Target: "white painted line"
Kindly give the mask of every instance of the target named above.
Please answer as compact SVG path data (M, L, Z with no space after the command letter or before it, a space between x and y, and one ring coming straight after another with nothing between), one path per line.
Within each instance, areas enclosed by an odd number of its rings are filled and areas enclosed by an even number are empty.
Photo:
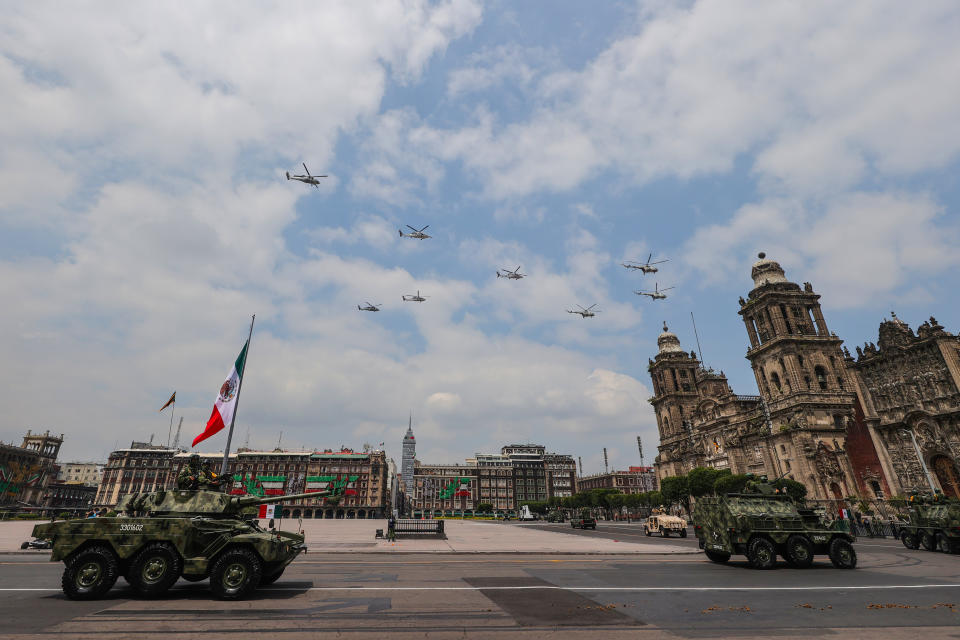
M872 585L765 587L610 587L539 585L525 586L490 586L484 587L462 586L438 587L417 586L405 587L313 587L305 588L267 586L264 591L374 591L378 592L391 591L477 591L492 590L501 591L524 590L558 590L596 592L656 592L673 591L716 592L739 591L823 591L868 590L925 589L948 588L960 588L960 584L954 583L945 584L899 585ZM0 588L0 592L38 592L61 591L55 588Z

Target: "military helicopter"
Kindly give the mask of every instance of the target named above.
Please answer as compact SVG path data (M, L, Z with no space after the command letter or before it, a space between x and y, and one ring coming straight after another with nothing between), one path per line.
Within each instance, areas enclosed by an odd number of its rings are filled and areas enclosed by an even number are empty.
M425 302L427 296L421 296L418 289L416 295L412 295L406 294L402 296L403 301L412 302Z
M519 273L520 265L514 270L497 270L497 277L500 278L515 279L519 280L526 276L523 274Z
M295 180L310 184L319 190L318 186L319 182L316 178L322 178L329 177L326 175L319 175L315 176L310 173L304 162L303 165L307 175L292 175L288 172L286 172L286 176L287 180Z
M409 225L405 225L412 231L409 233L405 233L401 230L398 230L400 237L404 237L420 239L420 240L427 239L433 237L423 232L431 225L427 225L420 229L417 229Z
M382 302L375 305L368 302L366 302L366 306L362 306L358 305L358 310L365 311L376 312L380 311L380 306L382 306Z
M659 291L657 283L655 283L655 288L654 292L634 291L635 294L640 295L644 295L648 296L653 300L664 299L668 297L664 292L672 289L675 287L669 287Z
M629 261L622 263L622 266L629 269L640 270L645 274L658 272L658 268L655 265L670 261L666 259L654 262L651 262L652 257L652 253L648 255L648 260L644 263L633 261Z
M601 311L593 308L597 306L597 303L593 304L586 308L585 308L580 305L576 305L580 310L567 310L568 313L581 315L583 318L594 317L596 313Z

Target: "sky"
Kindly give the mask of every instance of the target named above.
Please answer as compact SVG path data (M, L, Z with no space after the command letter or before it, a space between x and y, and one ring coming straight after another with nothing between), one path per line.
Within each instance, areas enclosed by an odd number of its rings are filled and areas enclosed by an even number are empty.
M745 2L723 0L586 3L384 0L380 2L114 3L1 2L0 78L0 440L18 442L27 429L66 434L60 460L99 460L134 440L167 443L171 411L157 412L175 389L186 444L200 432L256 314L233 445L307 450L384 444L397 461L411 411L421 462L452 463L517 441L581 457L585 474L603 471L603 447L613 469L639 464L638 434L650 465L658 442L647 367L664 322L692 350L694 314L705 364L726 373L736 393L756 394L737 300L751 290L750 267L760 250L781 263L792 281L813 283L829 326L851 347L876 339L879 322L892 311L914 327L933 314L951 332L960 330L956 285L960 256L960 9L954 1ZM649 256L670 260L649 276L619 266ZM305 164L322 178L319 188L284 178ZM428 227L428 241L399 237L405 226ZM633 292L673 286L666 300L652 301ZM198 445L201 452L223 450L225 431ZM594 303L602 311L591 319L565 312ZM526 278L505 281L495 271L519 266ZM420 290L426 303L403 302L400 296ZM383 305L379 314L357 310L365 302Z

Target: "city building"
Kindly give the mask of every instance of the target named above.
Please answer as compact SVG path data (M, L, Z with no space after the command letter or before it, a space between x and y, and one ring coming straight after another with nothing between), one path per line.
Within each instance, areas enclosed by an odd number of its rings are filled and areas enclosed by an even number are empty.
M568 455L548 453L543 455L548 500L554 497L569 497L577 493L577 467L573 457Z
M92 462L66 462L60 464L58 481L62 483L79 483L84 485L96 487L100 485L103 474L104 464Z
M656 474L653 467L645 467L631 466L625 471L611 471L578 478L578 485L579 491L588 491L596 489L615 489L625 494L638 494L656 490L657 486Z
M417 462L415 468L412 501L415 516L420 512L429 515L452 515L456 512L473 511L479 502L477 467L470 465L425 465Z
M761 254L750 272L755 283L746 300L740 297L740 310L750 342L746 357L750 361L760 394L756 396L734 394L723 374L703 367L693 352L685 352L678 338L665 327L658 339L658 355L648 364L654 389L653 404L660 434L659 452L655 464L658 478L683 474L698 466L730 469L734 473L751 472L776 477L782 475L804 483L811 498L839 499L866 491L848 456L848 443L861 448L858 459L872 461L879 468L879 460L869 439L847 443L848 426L855 421L857 400L855 379L847 369L841 340L829 330L811 283L801 285L788 281L780 265Z
M56 459L63 442L63 433L58 437L50 434L49 430L35 434L28 430L20 446L0 443L0 506L7 506L11 508L37 507L42 505L47 485L56 480L57 474Z
M42 502L43 512L55 516L63 512L67 512L72 516L78 515L92 508L97 494L97 487L77 482L52 482L46 487Z
M475 457L466 459L464 464L422 464L416 460L414 476L414 490L411 496L411 509L414 515L427 513L444 514L475 510L479 504L490 504L495 512L515 512L524 502L546 502L552 497L568 497L577 491L576 464L572 456L546 452L545 446L534 444L513 444L504 446L499 454L478 453Z
M862 417L869 429L869 437L880 454L879 465L861 464L866 468L864 478L875 495L881 496L888 485L887 493L904 494L909 491L938 489L948 496L960 498L960 354L960 337L948 332L932 317L918 327L916 333L892 313L891 318L880 323L878 342L856 348L856 360L846 351L846 366L856 373L858 394L862 408Z
M414 435L412 431L412 413L409 418L408 429L402 441L402 449L401 474L406 496L411 497L414 495L414 472L416 457L416 443Z
M388 469L384 452L380 450L356 452L350 449L303 452L276 450L267 452L241 449L228 456L227 472L235 479L228 489L233 495L279 495L317 492L336 488L342 494L335 498L299 498L284 502L283 516L310 518L380 518L386 516L389 504ZM134 442L130 448L115 451L110 454L96 501L96 506L114 506L125 494L175 488L177 475L190 458L190 453L170 448ZM219 473L223 458L222 454L202 454L201 459L210 461L212 469Z
M762 255L752 268L754 287L747 299L740 298L740 310L750 343L747 354L756 378L759 395L734 395L723 374L703 367L693 352L686 352L666 326L658 338L658 355L648 363L654 389L653 404L660 433L659 452L655 466L658 478L682 474L700 465L790 478L804 483L811 498L843 500L850 496L883 499L913 491L938 490L949 496L960 497L960 337L945 330L932 316L915 331L894 314L879 325L878 342L856 348L855 358L828 327L811 283L800 285L788 281L780 265Z

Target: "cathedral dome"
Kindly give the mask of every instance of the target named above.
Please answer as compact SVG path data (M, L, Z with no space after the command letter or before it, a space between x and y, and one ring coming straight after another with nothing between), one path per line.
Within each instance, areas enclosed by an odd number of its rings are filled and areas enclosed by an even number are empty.
M669 353L685 353L676 334L669 331L665 322L663 326L663 331L658 337L658 346L660 354Z
M768 283L779 283L788 282L783 269L779 263L773 260L766 259L766 254L762 252L758 254L759 260L753 264L751 274L756 288Z

